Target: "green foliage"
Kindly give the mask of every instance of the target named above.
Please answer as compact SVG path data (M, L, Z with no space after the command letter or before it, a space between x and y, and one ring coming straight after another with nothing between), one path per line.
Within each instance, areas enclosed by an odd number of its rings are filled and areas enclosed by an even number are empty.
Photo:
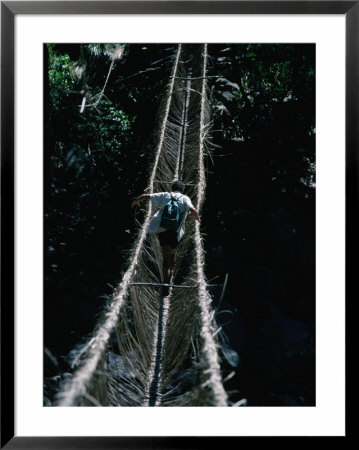
M234 146L241 152L241 163L246 165L246 159L253 155L260 163L258 170L267 182L266 189L276 189L280 192L293 192L300 197L308 198L313 195L314 177L312 169L315 165L314 145L315 141L315 111L314 104L315 74L314 47L309 45L298 45L230 44L224 50L222 46L214 46L218 49L215 70L223 76L214 83L212 94L216 124L214 128L221 129L225 147ZM255 148L255 153L248 153L250 148Z
M49 79L50 94L52 103L55 108L59 107L65 102L69 95L75 88L75 82L73 74L74 68L73 63L68 55L64 54L58 54L54 51L53 46L48 45L49 57L49 69L48 73Z
M96 101L103 88L104 77L87 76L87 80L91 87L92 93L97 93L92 100L90 94L87 95L85 112L80 113L80 106L83 98L86 93L81 87L81 77L76 69L79 65L79 61L72 61L69 54L56 52L53 47L49 45L49 88L51 104L50 112L54 126L51 131L57 144L60 148L57 167L63 167L79 176L84 170L91 171L95 165L102 170L112 169L118 161L123 145L128 143L132 135L132 125L135 120L135 116L131 117L117 104L112 102L104 95L97 103ZM99 49L95 52L96 46L90 44L87 49L95 54L102 54ZM111 52L117 49L111 47Z

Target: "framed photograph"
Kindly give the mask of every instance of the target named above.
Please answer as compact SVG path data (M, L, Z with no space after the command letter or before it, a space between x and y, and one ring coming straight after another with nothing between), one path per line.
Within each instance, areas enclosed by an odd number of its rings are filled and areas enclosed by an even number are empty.
M358 2L332 1L200 1L161 1L1 2L1 448L197 448L230 437L346 437L345 310L353 279L350 273L350 249L356 247L358 174Z

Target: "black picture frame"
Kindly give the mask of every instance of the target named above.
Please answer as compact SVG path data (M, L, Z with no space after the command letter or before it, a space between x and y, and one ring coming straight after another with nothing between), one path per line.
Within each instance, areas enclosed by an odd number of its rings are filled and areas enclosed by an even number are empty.
M356 217L358 201L358 172L359 134L356 129L359 122L359 1L200 1L133 1L1 1L1 196L1 370L1 437L0 448L13 449L55 449L176 448L199 448L214 445L225 445L226 437L36 437L20 437L14 435L15 410L14 405L14 156L14 48L15 16L19 14L214 14L338 14L345 15L346 25L346 294L346 305L348 297L354 286L354 274L350 272L351 256L357 247L357 237L358 221Z

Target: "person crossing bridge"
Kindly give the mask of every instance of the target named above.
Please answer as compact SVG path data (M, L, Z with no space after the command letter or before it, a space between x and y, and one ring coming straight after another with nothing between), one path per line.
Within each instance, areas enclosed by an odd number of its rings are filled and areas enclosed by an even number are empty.
M178 180L173 182L171 188L171 192L163 192L151 194L143 194L131 203L131 208L135 207L143 201L147 199L151 200L152 204L155 208L159 208L152 218L147 231L148 234L158 234L163 256L163 275L164 283L169 284L174 266L177 246L182 239L185 233L185 221L189 212L200 223L200 218L197 210L193 205L190 198L184 194L185 186L183 182ZM168 294L169 288L163 290Z

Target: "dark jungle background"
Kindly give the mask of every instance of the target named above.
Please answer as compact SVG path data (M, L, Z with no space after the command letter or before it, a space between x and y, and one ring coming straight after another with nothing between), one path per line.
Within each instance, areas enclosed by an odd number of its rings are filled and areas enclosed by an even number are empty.
M225 340L221 354L222 364L227 371L234 370L236 375L224 385L233 403L245 397L249 406L309 406L315 404L315 45L298 44L211 44L208 49L211 59L208 75L213 117L213 142L217 145L208 164L206 200L202 218L202 230L205 235L206 271L208 279L219 277L213 283L223 282L225 274L230 275L216 321L223 326ZM149 166L155 145L154 133L158 106L170 74L174 45L49 44L44 46L45 167L44 176L44 405L51 405L54 395L68 377L72 349L90 333L112 287L118 283L135 235L135 218L130 209L130 200L142 193L147 184ZM221 293L220 287L211 291L216 306ZM113 66L104 93L100 95L113 60ZM80 111L84 96L88 107Z

